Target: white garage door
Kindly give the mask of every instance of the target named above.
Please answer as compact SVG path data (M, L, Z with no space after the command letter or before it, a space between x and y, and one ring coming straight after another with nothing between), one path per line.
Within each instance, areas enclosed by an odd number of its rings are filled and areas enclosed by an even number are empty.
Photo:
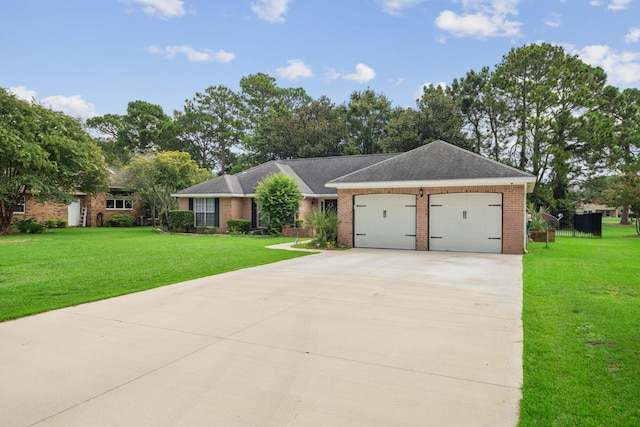
M458 193L453 194L430 195L429 200L429 250L441 251L502 253L502 193Z
M415 250L416 246L416 199L413 195L374 194L355 196L354 205L354 247L366 248L410 249Z

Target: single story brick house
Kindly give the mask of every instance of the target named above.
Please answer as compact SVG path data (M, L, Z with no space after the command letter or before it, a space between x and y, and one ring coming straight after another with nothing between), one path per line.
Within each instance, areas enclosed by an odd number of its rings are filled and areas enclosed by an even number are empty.
M112 170L109 170L110 176L109 190L105 193L90 195L79 192L75 194L71 204L48 202L42 203L32 197L26 198L14 213L14 220L21 219L34 218L41 222L51 219L57 220L66 219L69 227L97 227L106 225L110 216L117 214L126 214L136 217L144 215L144 208L133 192L119 182L118 174Z
M597 213L601 213L603 217L619 218L621 215L622 208L618 207L611 207L606 205L595 203L581 203L577 206L576 213L578 214Z
M230 219L250 219L254 228L260 227L259 208L254 201L256 184L271 174L281 172L297 180L304 197L300 211L301 216L316 207L321 209L336 208L340 221L338 242L349 247L523 254L526 242L526 194L533 191L535 176L441 141L435 141L406 153L281 160L271 161L235 175L225 175L182 190L173 195L179 199L180 209L194 211L196 226L217 226L222 232L227 230L226 221Z

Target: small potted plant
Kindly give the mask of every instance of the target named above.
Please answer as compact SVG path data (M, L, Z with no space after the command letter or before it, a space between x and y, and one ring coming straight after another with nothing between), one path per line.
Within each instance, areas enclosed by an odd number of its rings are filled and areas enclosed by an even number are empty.
M544 213L548 213L548 209L541 206L537 211L534 209L533 204L530 203L527 210L529 219L528 236L534 242L547 242L547 223L543 216ZM549 242L555 242L555 229L551 228L549 230Z

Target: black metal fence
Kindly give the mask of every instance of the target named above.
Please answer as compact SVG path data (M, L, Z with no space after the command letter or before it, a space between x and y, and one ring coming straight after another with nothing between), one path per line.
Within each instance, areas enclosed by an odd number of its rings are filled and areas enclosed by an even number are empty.
M560 226L556 231L556 236L567 237L592 238L602 238L602 213L588 213L586 214L576 214L568 220L564 219L563 220Z

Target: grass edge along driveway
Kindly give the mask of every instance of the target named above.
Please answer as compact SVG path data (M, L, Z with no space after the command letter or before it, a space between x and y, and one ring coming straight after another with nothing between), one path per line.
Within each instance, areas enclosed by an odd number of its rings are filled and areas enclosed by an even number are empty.
M310 253L267 249L268 245L293 241L289 238L213 235L154 234L149 227L129 228L88 228L52 230L40 235L24 235L0 236L0 321L4 321L56 309L131 293L202 277L303 256Z
M603 223L603 239L558 238L546 248L544 243L529 243L529 254L523 257L524 276L523 281L524 371L523 398L521 402L520 426L639 426L640 420L640 238L625 237L635 234L635 228L619 226L612 219Z

